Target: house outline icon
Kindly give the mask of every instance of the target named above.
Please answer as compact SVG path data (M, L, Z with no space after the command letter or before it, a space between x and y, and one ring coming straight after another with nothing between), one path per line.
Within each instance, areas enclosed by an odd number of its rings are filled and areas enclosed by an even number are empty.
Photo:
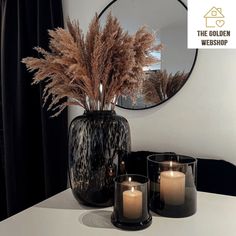
M224 25L225 21L222 19L224 19L224 15L222 13L222 8L220 8L212 7L204 16L206 24L206 27L209 28L222 27Z

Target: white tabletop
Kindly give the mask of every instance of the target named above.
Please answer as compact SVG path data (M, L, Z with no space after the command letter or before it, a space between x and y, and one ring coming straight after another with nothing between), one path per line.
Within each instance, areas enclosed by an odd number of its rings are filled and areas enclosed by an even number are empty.
M236 235L236 197L208 193L198 192L198 204L197 213L191 217L183 218L167 218L158 216L153 214L152 225L145 230L137 231L125 231L115 228L110 221L110 216L112 212L112 208L107 208L99 209L89 208L79 205L73 196L70 189L69 189L51 198L5 220L0 223L0 236L84 236L110 236L121 235L176 236L231 236Z

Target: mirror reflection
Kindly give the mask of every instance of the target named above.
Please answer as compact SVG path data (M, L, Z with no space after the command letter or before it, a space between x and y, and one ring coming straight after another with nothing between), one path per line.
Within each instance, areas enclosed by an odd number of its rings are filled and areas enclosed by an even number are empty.
M197 50L187 48L187 12L186 7L181 1L177 0L114 0L106 7L100 15L100 19L103 25L107 15L110 11L114 17L116 16L124 29L133 34L139 28L142 26L147 26L148 28L156 33L156 44L162 44L162 51L153 53L153 56L157 58L159 62L149 67L145 68L146 76L141 90L137 92L135 101L128 97L120 97L117 105L127 109L144 109L152 107L164 102L176 94L183 86L187 80L193 68L197 54Z

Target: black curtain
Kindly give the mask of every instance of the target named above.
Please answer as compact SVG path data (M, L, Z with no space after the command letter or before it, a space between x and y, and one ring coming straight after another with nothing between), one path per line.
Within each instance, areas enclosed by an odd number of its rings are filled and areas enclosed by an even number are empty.
M22 58L29 56L38 56L32 49L36 45L47 49L48 41L48 34L47 30L63 26L63 22L62 5L61 0L1 0L1 103L2 113L0 117L2 121L0 128L3 132L0 142L1 147L0 188L0 214L1 219L16 213L52 195L65 189L67 184L67 112L65 111L55 118L50 118L50 113L43 107L41 98L43 87L39 86L31 86L31 81L32 75L27 72L25 67L21 62Z

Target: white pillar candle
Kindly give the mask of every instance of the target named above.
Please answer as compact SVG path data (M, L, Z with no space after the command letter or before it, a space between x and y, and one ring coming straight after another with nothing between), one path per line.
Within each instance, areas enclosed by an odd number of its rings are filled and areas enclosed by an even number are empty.
M135 190L133 186L131 189L132 190L127 190L123 192L123 216L130 219L136 219L142 216L142 192L138 190Z
M184 203L185 197L185 174L181 172L177 171L169 170L170 171L165 171L161 172L160 177L160 195L161 199L166 203L164 204L175 205L180 205Z

